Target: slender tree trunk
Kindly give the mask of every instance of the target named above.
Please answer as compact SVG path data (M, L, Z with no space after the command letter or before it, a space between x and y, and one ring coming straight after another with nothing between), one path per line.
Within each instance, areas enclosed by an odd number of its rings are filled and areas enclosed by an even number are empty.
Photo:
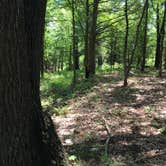
M61 53L61 71L63 71L64 65L64 50L62 50Z
M85 56L84 60L85 70L85 78L89 78L88 62L89 60L88 61L89 55L88 56L89 45L89 0L86 0L86 21L85 36L84 38L85 42Z
M111 41L110 44L111 51L109 55L109 61L110 65L114 65L116 61L116 48L117 50L116 46L117 48L117 42L115 37L114 41Z
M159 63L159 75L161 78L162 74L162 69L163 55L164 42L165 30L166 15L166 0L165 1L164 6L165 10L164 8L164 14L161 26L160 33L161 38L160 45L160 55L159 58L160 56Z
M72 0L72 24L73 38L73 84L77 83L76 82L76 55L77 57L76 52L76 30L75 23L76 25L75 18L75 0Z
M163 49L165 50L163 50L164 58L164 68L166 71L166 47L165 45Z
M125 70L125 64L124 67L124 86L127 86L127 80L131 69L131 65L132 65L136 50L138 43L139 36L140 32L140 28L143 18L145 12L146 2L148 0L146 0L143 8L142 14L139 21L137 25L135 36L134 44L133 48L131 52L131 56L129 57L128 58L128 65L127 63L126 68Z
M128 61L127 57L128 47L128 39L129 27L128 12L128 0L125 0L125 13L126 27L125 41L124 48L123 60L124 70L124 86L127 86L128 85L127 78L128 78L127 71L127 67L128 69L127 65Z
M72 69L72 46L70 44L69 57L69 66L68 67L70 72Z
M145 18L144 31L143 46L143 52L142 59L141 70L143 73L145 69L146 57L147 43L147 35L148 21L148 14L149 2L150 1L146 0L146 4L144 5L146 5L145 9L146 7L145 11L146 9L145 13L146 11Z
M156 15L157 13L156 22L157 34L156 49L155 62L155 66L158 70L159 66L160 61L159 63L160 59L160 42L161 38L160 33L160 23L159 8L159 3L157 4Z
M97 57L98 61L98 66L102 66L103 64L103 59L102 55L98 55Z
M61 62L60 64L61 60L60 58L61 58L60 54L58 57L57 64L57 69L58 73L60 70L60 66Z
M79 70L79 57L78 44L78 36L76 37L76 41L75 54L75 69L78 70Z

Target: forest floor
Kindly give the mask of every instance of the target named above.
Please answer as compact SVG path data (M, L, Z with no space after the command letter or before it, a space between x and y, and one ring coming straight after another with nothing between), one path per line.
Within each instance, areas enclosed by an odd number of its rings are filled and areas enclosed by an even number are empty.
M90 83L86 80L80 83L74 91L74 95L69 97L68 90L61 97L54 96L52 103L52 107L47 108L52 111L52 118L57 130L59 136L69 156L71 166L125 166L166 166L166 78L158 78L154 76L149 76L145 74L142 76L134 75L129 78L129 87L123 87L123 82L121 78L118 74L104 74L96 77L90 80ZM107 154L105 151L106 147L108 149ZM53 93L57 93L55 88ZM60 113L56 110L61 110L61 113ZM110 139L108 144L105 143Z

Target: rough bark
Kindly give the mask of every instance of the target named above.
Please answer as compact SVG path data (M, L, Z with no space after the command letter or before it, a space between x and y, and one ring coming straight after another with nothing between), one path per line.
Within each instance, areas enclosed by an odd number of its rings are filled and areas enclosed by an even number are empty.
M62 165L64 162L61 144L54 130L54 125L50 122L46 127L41 108L39 87L40 85L40 75L43 49L43 44L44 22L46 2L45 0L38 0L30 1L22 0L16 1L1 1L0 4L1 9L0 12L0 86L0 133L1 137L0 142L0 166L41 166Z
M93 9L92 22L89 38L89 42L88 57L88 69L87 69L89 77L91 75L92 77L95 73L96 65L96 28L97 22L98 10L99 0L94 0L93 5Z

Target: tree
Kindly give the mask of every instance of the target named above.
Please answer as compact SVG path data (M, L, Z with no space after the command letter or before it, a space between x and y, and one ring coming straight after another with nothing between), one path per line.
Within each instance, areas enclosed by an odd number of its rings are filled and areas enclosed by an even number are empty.
M53 132L54 128L51 119L47 116L43 116L41 110L39 86L40 84L40 75L43 50L43 43L44 23L46 0L39 0L29 1L21 0L16 2L8 1L0 2L1 9L0 16L0 79L1 77L0 86L0 130L1 137L0 142L0 166L36 166L63 165L64 161L63 149L57 135ZM46 124L45 118L50 122Z
M87 43L88 45L88 52L86 47L85 50L87 51L86 54L87 54L86 61L85 61L87 64L85 66L86 69L84 70L86 71L85 76L86 78L90 78L88 77L91 76L95 74L96 62L96 34L97 36L96 32L97 18L98 14L98 10L99 0L95 0L93 1L93 5L92 20L90 26L89 25L90 21L88 19L87 22L86 33L88 33L89 33L88 37L87 34L86 34L85 41L86 42L85 45L87 48ZM89 4L87 0L86 2L87 18L90 19L89 10ZM88 39L88 43L87 42L86 40Z
M125 64L124 65L124 86L127 86L128 83L127 82L128 77L131 70L132 65L136 50L136 49L138 45L138 41L140 33L140 28L143 18L144 15L146 10L146 5L148 0L145 0L142 13L137 25L136 28L135 36L134 41L133 47L131 51L131 55L130 57L126 55L128 53L124 53L124 63L127 63ZM125 9L126 25L126 29L125 42L124 46L125 44L125 48L127 48L127 46L126 42L128 39L127 34L128 36L128 19L126 10L128 5L125 5L126 6ZM124 49L124 52L128 51ZM124 4L127 4L127 0L126 1L126 3ZM127 60L125 59L128 58Z
M89 0L86 0L86 6L85 4L86 8L85 6L86 10L86 25L84 39L84 41L85 45L84 43L85 47L84 45L85 49L84 47L85 53L84 51L85 56L84 60L85 70L85 78L88 78L89 77L88 64L89 59L88 61L89 53L88 55L89 45L89 39L88 41L89 37L89 12L90 14L89 7Z
M159 68L159 74L161 77L162 69L162 60L163 46L162 46L164 41L165 27L165 16L166 18L165 13L166 9L165 8L165 4L166 2L164 1L157 1L156 8L154 6L154 2L153 5L153 9L155 10L156 14L156 30L157 34L156 47L155 64L155 66L158 70ZM162 14L163 12L163 16Z
M163 55L164 43L165 29L166 15L166 0L165 0L164 5L164 13L161 25L160 34L161 38L160 36L160 40L159 47L160 45L159 49L160 51L160 55L159 58L160 56L159 61L159 75L161 78L162 74L162 69Z
M76 25L75 18L75 0L72 0L71 7L72 5L72 32L73 32L72 36L72 40L73 44L72 42L73 46L73 82L75 85L76 81L76 55L77 57L76 52L76 30L75 23Z
M128 0L125 0L125 12L126 26L126 33L125 37L124 52L123 58L124 68L124 86L127 86L128 82L127 83L127 79L128 75L127 77L128 71L127 72L128 68L127 66L128 62L127 56L128 46L128 39L129 27L128 12Z
M143 29L144 29L143 37L144 35L143 40L143 45L142 60L141 67L141 71L144 72L145 68L146 59L147 45L147 37L148 23L148 15L149 1L147 0L145 4L145 11L146 9L145 14L145 21Z

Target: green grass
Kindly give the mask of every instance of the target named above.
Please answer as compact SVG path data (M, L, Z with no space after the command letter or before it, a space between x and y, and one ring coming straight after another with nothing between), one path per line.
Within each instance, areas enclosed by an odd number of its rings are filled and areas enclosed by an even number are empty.
M81 71L77 72L78 81L77 82L75 85L72 84L73 74L71 71L61 71L63 72L51 73L45 73L43 78L41 80L41 91L42 105L46 110L46 108L55 112L59 115L59 114L65 114L66 105L65 102L66 102L70 99L72 99L79 96L90 92L92 87L98 83L96 82L100 82L99 77L96 77L98 76L88 79L84 79L83 75L83 71Z
M91 92L92 88L99 83L107 81L102 77L102 76L106 74L115 73L117 72L121 79L123 76L123 66L116 63L115 63L114 67L109 66L111 65L105 64L101 67L97 67L96 70L96 76L93 77L89 79L85 79L84 76L84 70L81 70L77 71L77 82L74 86L72 83L73 77L73 73L74 72L65 70L63 71L52 73L44 73L44 77L41 80L41 92L42 104L44 108L44 109L48 109L59 114L65 114L66 105L65 102L68 102L69 99L72 99L84 94ZM113 96L115 100L122 101L122 102L127 100L126 99L130 100L134 97L133 95L137 89L133 89L129 87L125 88L127 89L117 89L113 92ZM116 79L112 79L110 83L116 83L117 81ZM134 75L140 72L133 69ZM154 75L155 70L151 70L151 71ZM96 98L94 98L94 100L99 100ZM131 94L129 95L126 94ZM125 97L128 96L127 98Z

